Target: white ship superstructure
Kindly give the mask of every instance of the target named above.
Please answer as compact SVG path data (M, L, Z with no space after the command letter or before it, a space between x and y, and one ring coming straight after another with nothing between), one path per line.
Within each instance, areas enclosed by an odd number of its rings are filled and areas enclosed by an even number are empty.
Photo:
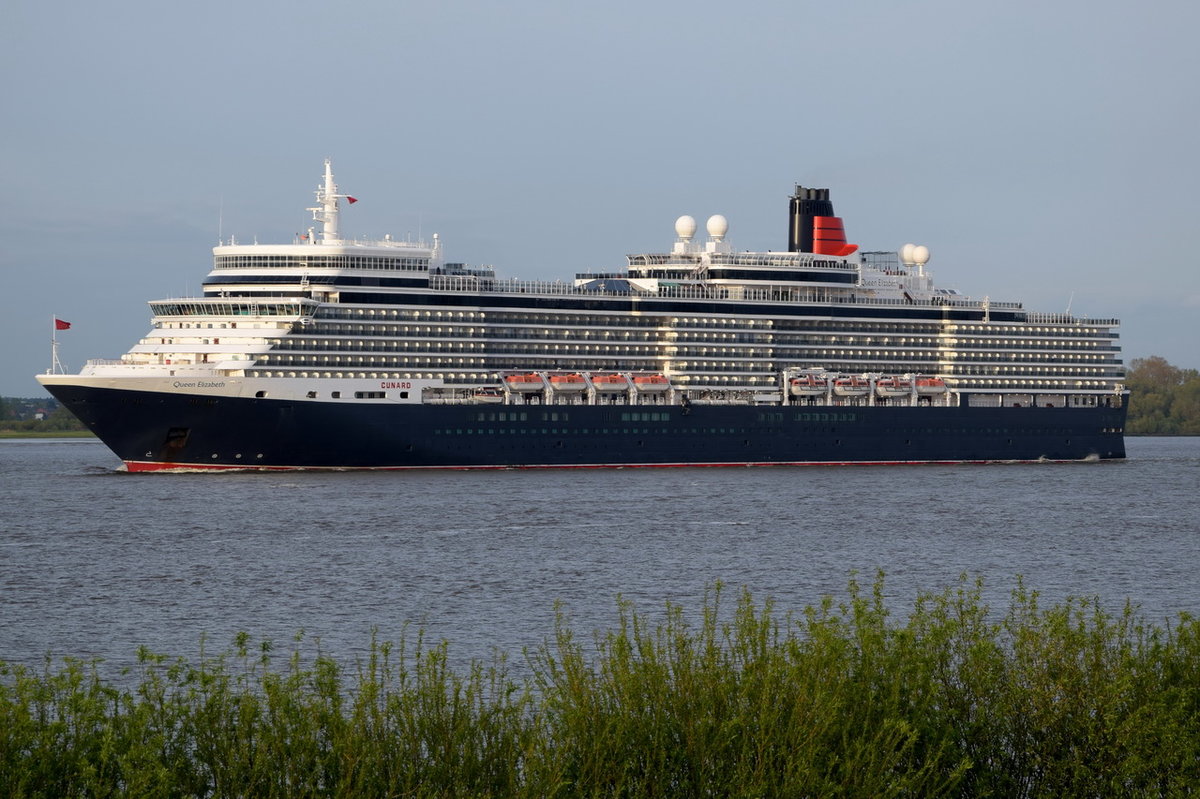
M979 301L934 286L924 247L838 256L796 252L732 252L723 216L708 220L708 241L694 242L695 221L686 216L678 220L676 245L666 253L630 255L625 271L579 275L572 283L495 278L492 270L444 262L441 244L339 239L339 199L329 163L313 216L324 228L290 245L226 244L214 248L214 268L205 281L204 297L152 301L153 330L118 363L94 362L88 372L97 375L153 375L229 381L253 378L258 390L329 399L334 381L418 381L464 399L483 386L504 387L504 376L513 371L662 374L694 399L785 401L781 382L788 370L816 366L845 375L929 374L945 380L949 402L995 403L1013 402L1089 403L1120 390L1123 375L1114 320L1028 312L1018 303Z

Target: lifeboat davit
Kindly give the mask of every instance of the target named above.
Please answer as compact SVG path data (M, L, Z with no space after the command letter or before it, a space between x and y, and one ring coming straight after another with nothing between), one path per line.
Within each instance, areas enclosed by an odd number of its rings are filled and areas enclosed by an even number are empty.
M947 388L943 379L931 376L920 376L915 379L915 386L917 394L923 396L930 396L942 394L946 392Z
M863 378L851 376L838 378L834 381L833 391L837 396L848 397L856 397L866 395L870 389L870 382Z
M591 377L592 384L597 392L606 393L614 393L627 391L629 387L629 383L625 376L618 374L598 374Z
M505 378L505 381L510 390L525 393L542 391L545 386L544 382L541 376L535 373L528 374L510 375Z
M579 374L569 374L567 375L553 375L549 377L550 384L556 391L563 392L576 392L585 390L587 386L585 379Z
M641 392L662 392L668 390L670 386L669 380L665 376L661 375L652 375L634 376L633 381L636 388Z

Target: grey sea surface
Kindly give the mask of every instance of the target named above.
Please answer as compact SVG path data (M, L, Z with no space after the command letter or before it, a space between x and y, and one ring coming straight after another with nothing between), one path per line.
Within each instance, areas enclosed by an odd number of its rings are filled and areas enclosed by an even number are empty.
M852 573L868 586L883 569L888 605L902 616L920 592L946 589L962 575L983 577L987 602L1002 612L1019 575L1049 603L1071 596L1096 597L1117 612L1128 598L1149 621L1162 625L1182 612L1200 615L1200 438L1130 438L1125 462L995 465L466 471L129 474L101 443L82 440L0 440L0 660L38 666L47 655L103 659L110 668L134 663L138 646L187 658L228 649L238 630L285 650L302 630L309 645L350 664L367 649L374 629L384 641L424 628L427 639L448 641L455 660L485 659L504 652L512 662L553 634L556 602L579 636L615 627L618 596L653 616L668 601L696 610L716 581L797 613L827 595L843 598Z

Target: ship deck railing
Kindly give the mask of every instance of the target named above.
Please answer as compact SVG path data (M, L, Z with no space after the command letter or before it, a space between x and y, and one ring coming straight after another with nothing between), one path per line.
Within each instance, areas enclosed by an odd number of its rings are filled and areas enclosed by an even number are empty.
M1070 323L1079 322L1087 324L1104 325L1110 325L1115 326L1119 324L1119 320L1115 318L1083 318L1064 313L1030 312L1026 312L1026 321L1030 323Z
M653 292L627 288L615 289L581 288L572 282L513 279L481 279L471 276L447 275L430 275L430 287L439 291L555 296L632 298L645 299L681 299L765 302L795 305L844 305L965 309L987 311L1024 311L1020 302L981 301L960 298L936 297L925 300L838 295L823 287L808 287L790 290L735 286L725 284L709 286L661 285ZM1025 312L1027 322L1116 326L1119 320L1081 318L1068 314Z

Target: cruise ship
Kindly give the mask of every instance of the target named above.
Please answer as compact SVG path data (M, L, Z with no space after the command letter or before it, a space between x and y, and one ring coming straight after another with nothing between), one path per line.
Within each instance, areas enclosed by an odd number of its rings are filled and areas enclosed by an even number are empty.
M720 214L707 218L702 238L692 216L676 219L674 241L661 252L628 255L625 267L552 282L499 277L492 268L449 261L439 234L430 241L345 239L341 231L341 206L356 199L340 193L328 160L306 233L283 245L219 241L201 296L152 300L150 332L118 360L89 360L78 374L46 373L37 378L132 470L493 468L944 463L1123 459L1126 400L1117 321L1027 310L1018 302L980 301L934 284L924 245L868 252L849 242L826 189L796 186L788 204L786 250L736 251L728 241L729 223Z

